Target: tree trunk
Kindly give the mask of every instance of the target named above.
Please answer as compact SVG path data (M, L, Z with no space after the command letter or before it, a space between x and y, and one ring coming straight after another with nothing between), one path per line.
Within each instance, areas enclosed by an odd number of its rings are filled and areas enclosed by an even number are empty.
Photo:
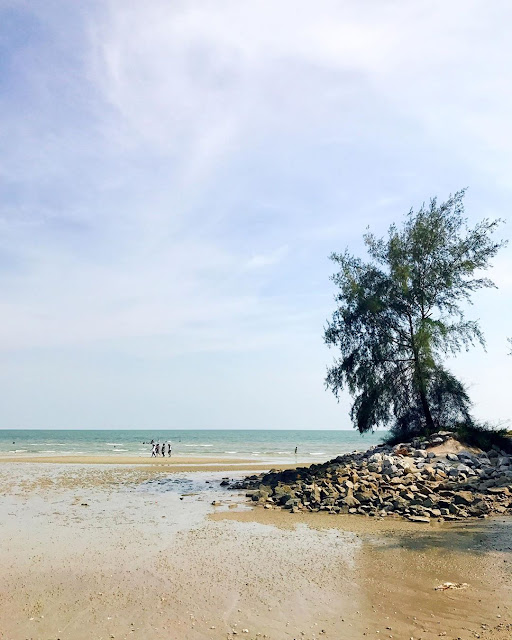
M426 428L427 436L435 432L436 428L431 414L430 409L426 395L426 387L423 374L421 370L420 358L416 344L414 331L411 314L408 315L411 340L411 344L415 366L415 372L414 376L418 387L418 391L422 407L426 422Z
M424 414L426 422L427 431L427 435L434 433L436 429L430 410L429 405L425 393L420 380L420 386L419 393Z

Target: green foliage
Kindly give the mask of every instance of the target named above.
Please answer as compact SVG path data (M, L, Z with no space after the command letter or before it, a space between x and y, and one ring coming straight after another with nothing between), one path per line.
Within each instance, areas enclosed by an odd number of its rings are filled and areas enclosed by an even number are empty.
M490 451L493 447L497 447L501 450L512 453L512 432L500 427L485 423L472 422L463 422L450 425L450 430L454 432L454 437L462 443L468 446L477 447L485 451ZM384 443L393 446L398 444L404 441L403 434L392 429L383 440Z
M477 322L465 319L463 306L471 301L471 294L478 289L495 286L490 279L481 276L503 243L492 241L492 235L501 221L484 220L471 229L467 227L463 206L464 191L460 191L439 206L435 199L415 213L411 209L401 228L393 224L386 239L367 233L364 238L370 259L365 262L347 252L330 256L339 270L331 277L338 289L335 299L337 307L325 330L324 338L328 345L339 348L341 355L328 370L326 384L337 396L346 388L355 399L350 413L354 424L361 433L381 425L390 426L398 433L410 435L432 432L443 426L460 421L470 421L470 400L463 386L442 364L443 357L485 341Z
M486 424L466 424L462 423L456 427L457 438L462 442L471 446L477 447L485 451L489 451L493 446L512 454L512 433L503 428L495 428Z

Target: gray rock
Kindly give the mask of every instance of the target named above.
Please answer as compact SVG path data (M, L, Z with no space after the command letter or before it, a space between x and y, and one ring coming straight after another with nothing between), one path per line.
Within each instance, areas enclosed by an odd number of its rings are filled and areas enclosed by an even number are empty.
M283 508L295 513L302 511L324 511L331 514L352 513L375 517L394 514L407 518L418 518L417 522L428 522L430 517L448 520L458 520L469 517L483 517L495 513L512 513L512 457L500 451L492 450L489 456L485 454L476 455L466 452L439 457L423 450L424 442L416 439L411 444L402 444L395 449L397 455L390 455L392 448L377 446L364 453L345 454L325 464L314 464L309 467L253 475L240 482L232 483L230 487L245 490L248 497L267 508Z
M412 522L425 523L429 523L431 519L427 516L408 515L408 520Z
M456 468L459 472L467 473L471 472L471 470L467 465L463 464L459 464Z
M475 498L473 492L469 491L459 491L454 494L454 500L455 504L464 505L470 505L474 502Z
M350 508L357 506L361 503L356 499L352 493L350 493L345 497L341 499L341 503L349 507Z

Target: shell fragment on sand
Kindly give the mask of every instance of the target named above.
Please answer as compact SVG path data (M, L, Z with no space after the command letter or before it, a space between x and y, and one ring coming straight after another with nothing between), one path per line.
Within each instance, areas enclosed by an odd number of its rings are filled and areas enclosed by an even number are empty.
M446 582L436 587L435 586L435 590L442 591L452 589L461 590L459 589L464 589L468 588L469 585L466 583L458 583Z

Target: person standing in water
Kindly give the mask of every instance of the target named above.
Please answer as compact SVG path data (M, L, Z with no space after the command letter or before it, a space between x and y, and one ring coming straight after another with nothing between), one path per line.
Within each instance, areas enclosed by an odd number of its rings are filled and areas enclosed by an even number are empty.
M158 456L160 452L160 444L158 443L156 443L155 448L155 456Z
M298 448L296 445L295 450L294 452L296 456L297 454Z
M172 447L171 449L171 444L169 441L168 446L168 457L172 457L171 456Z
M153 441L151 453L151 457L156 457L156 445Z
M162 445L161 449L161 453L162 457L165 457L165 442L163 442Z

